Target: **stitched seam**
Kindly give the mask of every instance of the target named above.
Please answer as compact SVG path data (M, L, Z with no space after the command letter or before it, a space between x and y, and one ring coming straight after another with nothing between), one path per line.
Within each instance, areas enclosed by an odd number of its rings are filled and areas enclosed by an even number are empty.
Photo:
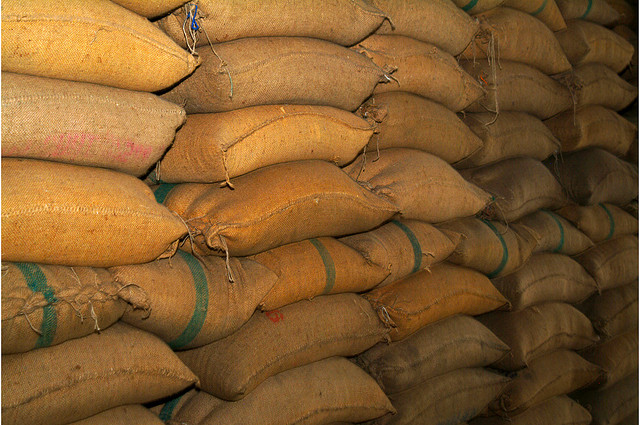
M436 298L432 298L432 303L419 310L408 311L391 306L385 305L380 301L376 300L375 302L381 306L385 306L386 309L395 312L400 316L407 317L420 314L430 309L435 305L439 304L442 301L461 295L467 295L474 296L481 299L486 299L486 300L502 302L504 305L504 301L494 297L486 296L481 293L472 292L461 290L449 293L442 297Z
M113 215L134 217L165 218L166 216L162 214L150 213L145 213L135 209L123 208L88 207L74 206L63 206L43 205L38 207L15 210L9 209L11 210L5 214L4 210L1 216L3 218L10 218L14 216L29 216L44 212L59 212L72 214L81 212L98 214L103 215Z

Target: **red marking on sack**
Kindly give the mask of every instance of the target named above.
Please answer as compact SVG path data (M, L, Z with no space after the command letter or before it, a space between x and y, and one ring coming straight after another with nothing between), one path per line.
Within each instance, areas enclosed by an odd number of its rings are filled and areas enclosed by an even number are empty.
M278 310L271 310L273 311L269 311L265 312L266 317L274 323L277 323L284 320L284 317L282 313Z
M82 132L66 132L55 135L50 135L45 138L45 143L49 145L51 149L49 156L51 158L72 158L82 152L85 151L97 150L105 159L126 162L132 158L139 158L146 159L153 153L153 148L148 146L144 146L137 144L133 141L125 139L121 139L109 134L97 134ZM28 154L30 150L28 146L25 153Z

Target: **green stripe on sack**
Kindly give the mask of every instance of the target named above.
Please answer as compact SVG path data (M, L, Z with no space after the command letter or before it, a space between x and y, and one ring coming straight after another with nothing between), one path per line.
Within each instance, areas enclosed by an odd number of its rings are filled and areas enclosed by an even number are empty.
M51 345L57 330L57 317L55 307L51 304L59 302L55 295L55 291L47 284L47 279L42 270L37 264L29 263L15 263L16 267L21 271L26 281L27 286L34 292L38 292L42 293L45 299L49 304L42 308L43 313L42 322L40 330L40 334L35 344L35 348L47 347Z
M177 185L173 183L163 183L158 186L154 192L154 195L157 202L162 204L165 200L170 191Z
M471 0L469 3L462 7L462 11L463 9L466 13L467 12L471 9L477 5L478 1L479 0Z
M319 253L325 267L326 275L326 282L325 287L322 294L329 294L332 290L335 283L336 276L335 265L332 258L330 254L326 248L321 242L314 238L309 240Z
M390 221L401 229L405 234L408 238L412 246L414 255L414 266L410 274L412 274L420 270L422 266L422 250L419 242L417 238L410 228L404 224L396 220Z
M599 203L598 205L605 211L609 219L610 227L610 231L606 238L604 239L606 240L610 239L614 234L615 230L615 224L614 219L610 211L603 203Z
M187 252L179 250L178 252L182 257L190 269L193 279L195 290L196 300L193 314L191 319L182 333L182 334L168 344L173 349L178 349L183 347L190 343L200 332L204 324L207 315L209 298L207 278L201 265L197 259Z
M547 214L555 221L559 228L560 232L560 240L559 244L552 252L556 253L561 251L563 247L565 240L565 233L562 224L556 215L550 211L543 209L541 211Z
M160 420L165 422L170 420L173 416L173 412L180 401L184 394L183 394L167 402L162 408L158 416Z
M544 1L541 7L537 10L531 13L532 16L535 16L543 11L547 5L548 1L549 0L544 0Z
M581 19L585 19L590 12L592 7L593 2L592 0L588 0L588 4L587 8L585 12L580 18Z
M487 225L494 233L498 238L502 246L503 250L503 254L501 262L495 270L487 274L487 277L492 278L496 277L504 268L508 261L508 249L506 243L503 238L498 229L489 221L482 219L478 219Z

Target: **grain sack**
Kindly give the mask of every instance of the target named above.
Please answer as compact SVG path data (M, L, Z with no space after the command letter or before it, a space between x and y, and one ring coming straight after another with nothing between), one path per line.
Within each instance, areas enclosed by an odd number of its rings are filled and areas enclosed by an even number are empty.
M518 415L533 406L553 397L573 392L594 382L603 371L600 367L587 361L574 352L567 350L558 350L533 360L526 369L518 371L499 398L491 404L490 409L504 416Z
M371 230L392 217L398 211L395 206L359 185L337 167L324 161L297 161L263 168L231 180L234 190L214 184L182 184L172 188L164 200L164 204L183 218L191 228L196 252L204 254L224 255L225 251L234 256L251 255L290 243L321 236L338 236Z
M174 143L162 160L157 169L157 178L168 183L191 182L215 182L238 176L269 165L300 160L315 159L330 161L342 166L352 161L367 144L373 133L373 128L364 120L351 113L330 107L298 105L264 105L215 114L197 114L189 116L186 124L178 132Z
M480 219L472 217L439 224L439 229L444 230L447 235L449 230L463 236L452 254L447 260L453 263L473 268L485 274L490 278L506 275L521 267L528 259L537 245L538 236L526 226L515 224L505 225L499 222Z
M386 269L369 261L354 249L333 238L325 237L307 240L282 246L253 256L254 260L270 269L277 275L276 283L260 302L259 308L264 311L273 310L298 301L315 298L315 296L349 292L357 293L371 289L387 277L389 273Z
M544 23L550 30L555 32L566 29L566 24L559 8L557 4L557 0L533 0L505 0L504 5L527 13L535 17Z
M367 146L367 151L378 151L382 149L403 147L421 150L437 156L450 163L455 163L466 158L482 147L482 142L452 111L437 103L413 94L404 92L376 93L358 109L358 114L375 125L376 131Z
M512 352L492 366L503 370L514 371L527 366L535 359L547 353L560 349L579 350L596 343L599 339L594 330L589 319L569 304L553 302L529 307L521 311L507 312L494 312L476 318L486 326L499 338L512 348Z
M335 0L325 1L312 0L288 2L274 0L249 2L242 0L199 0L195 11L191 8L181 8L170 15L158 21L159 26L182 47L187 47L187 42L198 47L209 46L209 41L216 43L251 37L296 36L316 38L347 46L351 46L364 38L381 25L386 15L371 4L370 0L340 1ZM201 30L194 39L183 31L184 21L191 22L186 15L196 12L196 21Z
M583 233L562 217L546 209L542 209L526 216L518 220L517 222L531 229L540 237L535 252L548 251L569 255L575 255L583 252L594 245L592 241Z
M479 84L470 76L462 70L454 57L450 54L433 45L406 37L395 35L378 35L374 34L356 45L351 49L368 57L378 66L386 71L389 76L385 84L380 84L375 87L374 94L400 91L413 93L440 103L455 112L464 109L483 95L483 91Z
M115 0L113 2L139 14L148 18L154 18L165 14L181 6L187 2L187 0Z
M544 161L548 168L553 171L557 179L571 199L581 205L594 205L600 203L612 203L618 205L625 205L638 196L638 168L601 149L590 148L585 150L570 153L565 155L559 160L551 160Z
M545 74L555 74L569 71L571 66L553 33L544 23L526 13L507 7L499 7L475 16L480 21L480 30L474 41L466 49L460 57L469 60L479 59L482 63L486 57L492 62L496 59L519 62L535 68ZM535 2L519 0L506 0L506 5L519 2L530 4ZM544 3L556 3L552 0ZM562 20L559 11L558 16Z
M504 306L508 302L495 288L485 276L473 270L445 263L432 266L431 270L423 270L382 288L377 288L363 295L372 305L382 320L393 328L389 334L393 342L403 339L426 325L457 314L478 315Z
M461 368L477 368L487 366L497 361L509 352L510 348L476 320L468 316L457 315L426 326L401 341L389 343L379 343L356 358L356 363L375 379L386 394L394 394L417 386L429 379Z
M165 99L184 106L188 114L220 112L260 105L282 104L325 105L353 111L371 94L375 85L384 78L384 72L368 59L344 47L322 40L298 37L264 37L242 39L215 45L215 53L208 47L197 50L203 64L189 77L163 95Z
M614 9L604 0L555 0L557 5L566 21L576 19L582 19L602 25L609 26L615 23L620 17L619 13Z
M595 205L589 206L570 205L562 208L556 211L557 214L562 216L571 222L594 242L599 242L623 235L628 234L638 234L638 219L633 216L622 209L612 204L599 203Z
M520 414L503 418L496 416L485 418L479 417L470 422L470 425L536 425L543 424L570 425L589 425L591 422L591 416L587 410L572 399L565 395L553 397L530 408Z
M132 424L143 425L162 425L165 423L148 409L141 405L123 405L125 406L116 407L82 420L68 424L71 425L128 425Z
M588 105L575 111L567 111L545 121L545 124L558 139L561 143L563 152L575 151L591 147L600 147L618 156L623 156L628 152L631 145L637 141L638 127L614 111L599 105Z
M612 289L604 291L600 295L596 295L592 297L580 306L581 311L591 320L594 327L600 334L606 337L612 337L637 328L638 326L638 282L634 282Z
M25 159L2 158L2 257L3 261L28 262L99 267L147 262L174 252L179 239L186 234L186 229L181 220L164 207L156 203L150 188L135 177L104 169Z
M531 256L522 268L506 276L492 279L492 283L500 293L508 299L514 311L521 310L534 305L556 301L577 304L585 300L597 291L596 281L583 269L581 265L566 255L547 253L539 253Z
M452 167L443 160L426 152L410 149L395 148L381 151L379 159L371 161L363 154L343 170L350 176L379 196L397 206L402 218L435 223L472 215L483 209L490 200L490 195L462 178Z
M67 0L64 4L42 0L9 0L4 2L2 9L2 71L100 84L132 90L154 92L170 86L193 72L199 63L197 59L178 46L158 28L146 19L106 0L96 0L89 2L82 0Z
M24 423L49 425L64 424L86 418L116 406L143 403L169 396L195 383L197 379L178 359L165 343L152 335L124 324L119 323L98 334L93 334L80 339L71 340L56 346L21 354L2 355L2 419L8 423Z
M634 49L633 55L631 59L631 62L621 75L621 77L633 85L635 85L638 78L638 36L636 32L637 28L631 29L629 26L619 25L613 28L614 32L622 37L627 41L633 45ZM637 119L638 112L632 115Z
M605 290L624 285L638 278L638 235L625 235L608 241L602 242L575 258L594 278L598 285L600 290Z
M605 0L610 6L618 12L619 18L616 22L617 24L621 24L629 26L633 25L636 18L636 9L626 0Z
M477 102L466 108L470 112L491 112L499 114L505 111L514 111L525 112L535 116L540 119L547 119L561 112L571 109L573 105L572 97L568 89L560 83L532 67L521 63L501 60L500 67L493 69L487 61L461 61L461 67L478 80L486 91L486 95Z
M597 381L593 383L593 387L603 388L608 388L632 374L637 375L638 367L638 336L636 331L624 333L581 352L580 355L590 362L595 364L602 368L604 372Z
M605 390L593 390L585 391L575 395L575 399L588 409L593 417L592 425L616 425L632 414L637 414L638 404L638 378L635 374ZM637 415L634 419L637 423Z
M2 354L18 353L59 344L70 339L82 337L109 327L123 315L126 306L117 296L123 285L117 284L106 270L83 267L67 267L26 263L14 263L2 262L2 289L0 293L2 300Z
M112 169L137 176L143 176L157 162L173 140L176 129L185 121L185 112L180 107L148 93L135 92L91 84L52 79L2 72L2 157L32 158Z
M624 109L636 99L638 94L638 89L617 75L613 70L602 64L593 63L580 66L574 69L572 84L578 87L575 93L575 103L576 107L597 104L618 111Z
M390 274L377 286L385 286L418 271L429 267L433 264L445 260L453 251L460 240L460 235L450 232L446 235L430 224L414 220L401 220L395 220L369 232L348 236L340 239L340 241L358 251L370 262L386 269Z
M373 4L389 16L376 31L377 34L394 34L409 37L432 44L455 56L462 52L471 41L478 28L478 24L449 0L432 0L427 2L419 0L411 0L399 2L392 0L371 0ZM441 25L444 21L447 25Z
M639 419L638 416L638 410L635 410L634 412L629 415L616 425L633 425L637 424Z
M384 416L372 422L371 425L406 425L419 423L426 424L456 424L470 419L481 413L488 403L495 399L509 381L509 378L481 368L468 368L457 370L428 380L417 387L402 392L389 397L397 410L397 414Z
M178 423L196 424L200 422L212 411L229 403L217 398L197 389L192 389L174 397L162 404L152 407L151 410L165 423L171 424Z
M464 11L472 15L478 14L502 5L505 0L452 0L456 5Z
M179 352L178 356L200 378L201 388L212 395L227 400L237 400L243 398L267 378L281 372L335 355L352 356L359 354L387 337L388 331L365 300L356 294L338 294L318 297L310 301L301 301L270 312L256 312L249 321L229 337L196 349Z
M556 209L566 204L566 197L560 185L551 172L539 161L532 158L512 158L492 165L459 171L464 178L492 195L496 201L488 206L483 213L489 219L508 222L516 220L542 208Z
M462 120L482 141L482 147L467 158L455 163L455 168L468 168L491 164L506 159L522 156L543 160L559 151L560 144L551 132L540 120L533 116L522 112L506 112L497 114L485 113L467 113Z

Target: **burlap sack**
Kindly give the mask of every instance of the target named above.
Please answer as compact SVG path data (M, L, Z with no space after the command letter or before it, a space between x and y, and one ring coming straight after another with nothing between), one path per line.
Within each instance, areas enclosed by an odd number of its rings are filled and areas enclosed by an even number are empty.
M617 238L607 241L599 243L579 256L575 257L578 262L593 276L597 283L600 290L605 290L624 285L638 278L638 235L624 235Z
M602 368L604 372L597 381L593 383L592 387L603 388L608 388L630 375L633 374L637 375L638 367L638 330L621 334L586 350L579 352L581 356Z
M397 393L412 388L433 377L459 369L482 367L487 366L497 361L509 352L510 348L476 320L468 316L457 315L426 326L403 340L389 344L379 343L356 358L356 363L375 379L386 394Z
M105 169L26 159L2 158L2 257L4 261L45 263L80 266L107 267L114 265L144 263L174 252L179 239L186 234L186 228L182 221L163 206L157 204L150 189L141 181L132 176Z
M298 105L264 105L215 114L198 114L190 115L186 124L178 131L175 141L158 166L157 178L168 183L191 182L215 182L238 176L269 165L299 160L316 159L330 161L342 166L352 161L367 144L373 133L373 128L364 120L351 113L330 107Z
M633 282L619 287L604 291L599 295L595 295L580 306L581 311L591 320L594 327L600 334L606 337L612 337L637 328L638 326L638 282Z
M566 21L576 19L582 19L602 25L607 26L613 25L620 17L619 13L614 9L604 0L555 0L558 7Z
M594 242L599 242L623 235L628 234L638 234L638 219L615 205L601 203L596 205L588 206L570 205L557 210L556 213L571 222Z
M612 28L614 32L622 37L627 41L632 44L634 48L634 52L629 65L622 73L621 77L628 82L634 85L638 79L638 70L639 66L638 51L638 41L637 26L633 29L624 25L618 25ZM637 118L638 113L636 112L632 115Z
M593 328L589 319L569 304L553 302L529 307L521 311L507 312L499 311L477 317L477 319L486 326L499 338L511 347L512 352L493 365L497 368L509 371L514 371L527 366L535 359L553 351L560 349L578 350L590 346L600 340Z
M195 383L198 379L178 359L166 344L152 335L124 324L118 323L102 332L32 352L2 356L2 422L51 425L64 424L86 418L116 406L143 403L169 396Z
M570 92L565 86L534 68L525 64L506 60L500 60L500 66L492 65L483 59L476 61L462 61L461 65L464 70L476 78L486 92L484 97L466 109L470 112L491 112L499 114L504 111L514 111L525 112L535 116L540 119L546 119L573 107L573 100Z
M446 235L431 225L420 221L398 219L369 232L348 236L340 239L340 241L360 252L368 261L380 266L387 270L390 274L377 287L385 286L418 271L429 267L433 264L445 260L454 250L460 240L460 236L451 231Z
M315 296L349 292L357 293L371 289L388 276L389 271L365 258L361 253L333 238L323 237L303 241L282 246L253 256L254 260L267 267L277 275L277 280L274 286L260 301L259 308L264 311L273 310L298 301L315 298Z
M215 53L207 46L197 50L203 64L189 77L163 95L165 99L184 106L188 114L220 112L260 105L282 104L325 105L353 111L372 93L375 85L384 79L384 72L367 58L353 51L327 41L300 37L258 37L237 40L215 45Z
M146 19L107 0L96 0L89 2L82 0L69 0L62 3L39 0L9 0L4 2L2 9L2 71L76 81L88 82L141 91L157 91L170 86L193 72L199 63L197 59L178 46L158 28Z
M276 0L261 1L231 0L199 0L197 11L193 7L178 9L172 14L158 21L159 26L181 46L187 47L187 42L198 47L208 47L210 41L216 43L251 37L272 37L277 36L292 37L296 36L322 39L346 46L351 46L364 38L380 26L386 16L368 0L340 1L333 0L329 1L308 0L302 1L284 2ZM183 31L184 23L191 24L191 19L187 19L187 13L196 13L196 21L200 30L194 39L192 35Z
M527 13L535 17L541 21L552 31L556 32L566 29L566 23L557 4L557 0L505 0L504 5Z
M522 156L534 158L542 161L551 155L559 151L560 143L546 126L540 120L533 116L522 112L510 112L506 111L498 114L484 113L467 113L462 120L482 141L482 147L470 156L456 163L455 168L471 168L491 164L506 159Z
M476 16L480 23L480 30L473 41L460 56L465 59L470 60L480 59L481 63L487 58L491 61L496 59L519 62L535 68L545 74L549 75L565 72L571 69L571 65L553 33L544 23L524 12L508 7L498 7ZM525 3L529 6L542 1L506 0L505 5L509 6L513 3ZM545 1L545 4L552 3L555 7L555 1ZM558 18L564 23L558 10Z
M514 311L521 310L534 305L557 301L573 304L577 304L585 300L597 291L596 281L583 269L581 265L566 255L547 253L539 253L531 256L522 268L506 276L492 279L492 283L509 301Z
M243 398L267 378L281 372L335 355L350 356L359 354L387 337L388 330L380 321L365 299L355 294L337 294L318 297L310 301L301 301L270 312L256 312L251 319L236 332L226 338L196 349L178 352L178 356L200 378L202 390L226 400L237 400Z
M632 26L637 15L637 11L628 1L624 0L605 0L610 6L618 12L619 18L615 23L630 26Z
M367 151L378 151L381 149L406 147L425 151L439 157L450 163L455 163L467 157L482 148L482 142L452 111L437 103L413 94L404 92L378 93L373 96L358 109L358 114L375 125L376 131L367 146Z
M186 392L182 392L168 400L164 400L162 404L152 406L150 410L156 414L166 425L176 425L184 423L189 424L195 424L199 423L212 411L228 403L204 392L196 389L192 389Z
M162 425L166 423L148 409L141 405L123 405L125 406L115 407L93 416L70 424L68 425L128 425L132 424L143 425Z
M375 194L397 206L402 218L419 220L431 223L435 223L472 215L483 209L490 200L490 195L462 178L452 167L443 160L426 152L410 149L395 148L381 151L378 159L361 155L350 165L343 169L347 174L370 189Z
M471 425L532 425L549 424L553 423L561 425L589 425L592 419L589 411L569 397L565 395L561 395L549 399L531 407L519 415L515 415L503 418L498 416L486 417L478 417L469 423Z
M515 224L505 225L499 222L470 217L440 224L438 228L442 230L449 231L462 235L461 239L456 248L447 261L477 270L485 274L490 278L506 275L520 268L530 257L537 245L538 236L527 227L523 225Z
M380 35L374 34L356 45L351 49L368 57L378 66L386 71L389 76L384 84L380 84L375 87L374 94L401 91L413 93L437 102L455 112L460 111L479 99L484 94L482 88L472 77L462 70L454 57L450 54L433 45L406 37L397 35Z
M139 14L148 18L153 18L164 15L188 2L185 0L115 0L113 2Z
M638 89L617 75L613 70L602 64L594 63L582 65L574 69L573 78L571 84L576 87L575 96L576 107L596 104L618 111L624 109L636 99L638 95Z
M594 244L587 236L562 217L553 212L544 209L535 212L517 220L517 223L524 225L531 229L540 237L535 252L547 251L569 255L575 255L583 252L593 246Z
M636 373L609 388L602 390L590 390L574 395L575 399L589 410L592 416L593 420L590 424L597 425L614 425L621 424L623 420L631 415L636 415L631 423L636 423L638 420L637 414L638 404L638 378Z
M505 0L452 0L456 5L464 11L472 15L478 14L502 5Z
M636 410L630 414L625 418L620 421L617 425L634 425L638 423L639 419L638 410Z
M82 267L67 267L26 263L13 263L3 262L2 267L2 288L0 292L2 301L2 354L18 353L59 344L70 339L82 337L109 327L123 315L126 305L117 297L122 286L114 282L107 270Z
M390 336L393 341L398 341L417 331L424 326L457 314L478 315L504 306L509 303L495 288L485 276L470 269L445 263L440 263L427 270L420 271L385 287L372 290L364 295L384 322L392 327Z
M2 72L2 157L32 158L99 167L109 168L137 176L143 176L157 162L173 140L176 129L185 121L185 113L183 109L152 94L105 87L99 85L59 80Z

